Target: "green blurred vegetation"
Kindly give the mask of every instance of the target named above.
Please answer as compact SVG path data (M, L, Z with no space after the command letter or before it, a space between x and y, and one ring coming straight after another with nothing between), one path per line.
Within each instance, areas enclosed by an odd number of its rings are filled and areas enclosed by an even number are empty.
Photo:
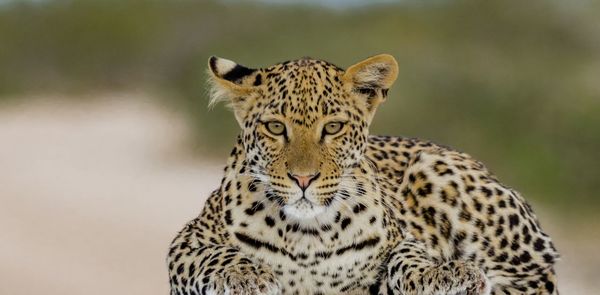
M251 67L265 66L284 60L306 56L325 59L344 67L376 53L391 53L399 60L400 75L388 101L381 107L372 129L373 133L425 138L465 151L486 163L504 182L516 187L536 202L553 204L558 210L594 208L598 203L598 184L600 177L600 5L595 2L526 1L508 0L478 1L408 1L397 4L333 10L316 7L293 5L270 6L247 1L88 1L13 2L0 7L0 99L24 93L64 92L77 94L89 91L142 89L158 93L188 116L198 135L196 150L209 150L222 159L238 131L232 115L221 105L210 112L207 108L205 70L207 58L213 54L232 59Z

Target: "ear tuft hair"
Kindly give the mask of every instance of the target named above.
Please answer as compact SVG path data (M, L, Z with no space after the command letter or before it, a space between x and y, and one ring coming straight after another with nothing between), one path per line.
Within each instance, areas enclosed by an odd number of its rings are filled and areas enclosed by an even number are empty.
M217 104L223 101L229 101L229 91L225 88L220 85L216 77L212 75L209 68L209 74L207 79L209 98L208 108L211 109Z

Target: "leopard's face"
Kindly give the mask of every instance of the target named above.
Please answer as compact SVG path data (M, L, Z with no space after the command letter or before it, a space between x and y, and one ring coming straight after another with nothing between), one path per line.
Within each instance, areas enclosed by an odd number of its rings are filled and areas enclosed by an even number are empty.
M351 170L361 159L365 149L368 132L368 125L365 119L358 114L366 112L365 105L357 104L352 94L345 90L340 79L341 72L332 69L328 72L318 64L311 67L290 70L277 78L272 77L265 81L265 89L273 89L262 93L251 111L256 116L248 116L244 122L243 141L248 158L257 160L251 164L252 172L263 184L267 192L282 205L288 215L300 218L311 218L325 211L331 204L344 198L344 179L349 180ZM291 73L297 73L293 78L289 77ZM278 81L286 81L278 86ZM281 93L289 89L286 95ZM326 88L333 91L326 92Z
M376 105L384 99L389 85L384 83L388 75L396 76L395 61L382 56L371 58L376 60L366 64L358 64L359 69L351 68L345 71L331 64L319 60L305 59L283 63L264 69L252 70L223 59L211 59L211 69L216 78L217 91L227 91L216 95L227 95L234 109L236 117L242 128L241 138L246 157L246 167L244 174L252 177L268 198L283 208L287 215L297 219L311 219L330 210L346 200L350 195L347 189L358 176L353 173L363 160L368 134L368 128ZM359 79L370 79L367 83Z

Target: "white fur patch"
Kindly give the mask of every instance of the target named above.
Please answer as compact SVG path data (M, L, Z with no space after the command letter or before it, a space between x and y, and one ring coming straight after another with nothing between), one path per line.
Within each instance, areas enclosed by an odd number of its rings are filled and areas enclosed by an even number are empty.
M228 101L229 99L229 91L215 80L216 78L209 76L208 83L210 84L209 91L209 96L210 98L208 107L211 108L218 103L222 101Z
M295 219L301 220L306 219L312 219L325 212L325 208L323 206L319 206L315 205L304 199L301 199L293 203L286 205L283 209L285 214Z
M233 69L237 64L234 62L230 60L221 58L217 58L215 64L217 74L221 76L227 73Z

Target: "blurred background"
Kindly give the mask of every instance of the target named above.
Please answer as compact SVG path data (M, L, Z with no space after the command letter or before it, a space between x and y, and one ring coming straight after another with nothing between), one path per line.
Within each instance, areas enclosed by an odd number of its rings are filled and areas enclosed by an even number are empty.
M372 133L424 138L462 150L483 161L503 182L521 191L530 201L564 258L557 264L562 294L598 294L600 265L598 219L600 180L600 3L592 0L550 1L391 0L237 1L38 0L34 1L0 0L0 277L0 294L168 294L165 254L172 237L189 220L198 214L207 194L218 186L221 170L239 128L225 106L207 109L206 61L211 54L234 60L249 67L264 67L285 60L308 56L324 59L344 67L377 53L392 53L400 64L400 74L387 102L380 109L372 127Z

